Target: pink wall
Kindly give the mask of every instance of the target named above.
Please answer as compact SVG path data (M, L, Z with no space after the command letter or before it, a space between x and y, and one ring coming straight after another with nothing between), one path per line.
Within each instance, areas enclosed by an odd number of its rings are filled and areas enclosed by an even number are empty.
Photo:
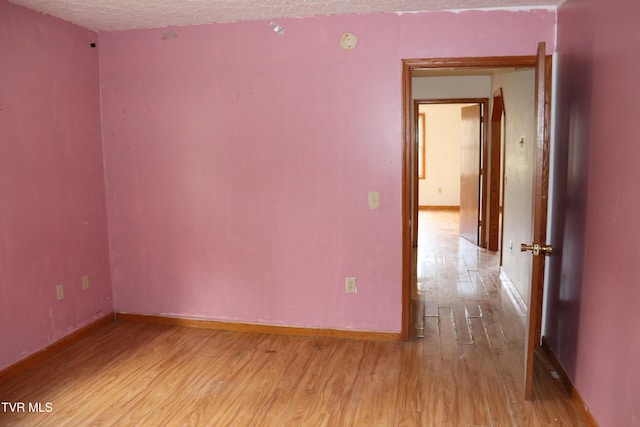
M640 66L640 4L635 0L570 0L558 10L559 102L557 125L560 159L564 161L564 174L555 184L565 209L556 211L554 220L565 225L556 228L554 244L561 242L561 259L556 258L555 277L551 287L549 341L570 374L583 398L602 427L640 426L640 289L638 277L640 224L638 217L640 198L637 188L640 177L640 147L638 143L640 107L638 102Z
M177 28L178 38L162 41L162 30L129 31L100 34L100 53L107 194L115 310L130 312L153 313L236 321L384 331L400 331L401 285L401 58L533 54L538 41L545 40L552 52L556 19L553 11L516 12L482 12L347 16L278 20L286 29L284 36L276 35L264 21ZM343 51L338 44L339 35L347 30L356 33L361 41L355 51ZM368 210L367 192L381 192L381 209ZM358 294L345 295L344 277L357 276Z
M98 49L88 48L96 34L0 1L0 57L7 59L0 68L0 363L1 369L112 310L110 280L112 272L116 310L293 325L396 331L400 330L401 226L400 58L417 57L533 54L537 41L545 40L553 51L555 12L481 12L351 16L281 20L287 31L282 37L270 32L267 21L177 28L178 38L161 41L161 29L101 34ZM559 239L561 256L552 258L548 338L601 426L640 426L640 313L640 293L635 273L640 257L637 243L640 202L632 184L639 181L639 107L633 96L640 68L637 52L639 5L633 0L570 0L559 9L558 167L554 187L558 199L554 235ZM104 137L112 263L109 270L102 161L98 53L103 91ZM357 51L345 52L336 43L343 31L353 31L361 38ZM358 295L344 295L344 276L358 276ZM367 191L381 191L381 209L367 209ZM55 284L65 284L65 300L55 300ZM80 276L90 275L91 290L81 291Z
M0 157L0 370L112 310L101 139L98 71L98 52L88 45L96 39L96 34L80 28L10 4L0 0ZM65 288L65 299L57 302L55 286L61 282ZM90 275L90 289L82 292L81 279L82 275Z

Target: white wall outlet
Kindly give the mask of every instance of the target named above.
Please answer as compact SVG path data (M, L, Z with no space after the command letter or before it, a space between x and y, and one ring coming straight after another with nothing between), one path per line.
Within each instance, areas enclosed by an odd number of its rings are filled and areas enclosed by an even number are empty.
M64 293L63 286L62 284L58 284L57 286L56 284L56 291L57 299L58 301L64 299Z
M82 289L85 290L89 289L89 280L88 275L84 275L83 277L82 275Z
M378 192L369 192L368 194L368 198L369 208L372 209L376 209L379 207L380 197L380 193Z
M356 281L356 277L347 277L345 280L345 292L348 293L353 293L353 294L357 293Z

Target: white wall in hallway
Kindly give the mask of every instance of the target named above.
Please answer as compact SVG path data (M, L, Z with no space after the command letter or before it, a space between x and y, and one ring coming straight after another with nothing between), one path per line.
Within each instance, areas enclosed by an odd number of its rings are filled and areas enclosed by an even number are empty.
M493 81L493 91L502 88L504 98L506 123L505 136L505 176L504 199L504 235L503 268L515 285L524 301L528 304L530 299L531 267L531 253L520 253L520 243L530 243L532 232L532 210L533 182L535 166L535 126L534 117L535 73L532 69L495 74Z

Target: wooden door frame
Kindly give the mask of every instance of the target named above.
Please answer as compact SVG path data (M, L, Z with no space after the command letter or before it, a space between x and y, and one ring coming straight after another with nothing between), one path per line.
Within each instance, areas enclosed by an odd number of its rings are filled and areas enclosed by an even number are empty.
M402 289L401 338L407 341L410 337L411 303L411 287L413 267L416 261L412 254L413 229L411 221L413 211L418 202L413 192L417 185L417 176L414 172L412 161L416 159L415 153L417 149L415 122L413 118L412 73L417 70L460 70L521 67L535 67L537 56L480 57L462 57L402 59L402 151L403 155L402 170Z
M500 207L503 206L503 194L502 190L504 177L501 173L502 160L501 160L504 149L502 142L503 131L504 133L502 117L505 112L502 88L498 88L492 95L492 100L491 123L489 148L490 166L489 176L490 178L489 190L488 223L488 230L487 249L493 251L501 250L502 246L502 232L500 225ZM502 250L500 256L500 265L502 265Z

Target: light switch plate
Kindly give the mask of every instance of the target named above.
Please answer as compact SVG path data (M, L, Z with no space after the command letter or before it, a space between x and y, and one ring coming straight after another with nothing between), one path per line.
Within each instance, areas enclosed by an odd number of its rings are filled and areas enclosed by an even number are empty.
M376 209L379 207L380 199L380 193L378 192L369 192L368 196L368 200L369 208L372 209Z

